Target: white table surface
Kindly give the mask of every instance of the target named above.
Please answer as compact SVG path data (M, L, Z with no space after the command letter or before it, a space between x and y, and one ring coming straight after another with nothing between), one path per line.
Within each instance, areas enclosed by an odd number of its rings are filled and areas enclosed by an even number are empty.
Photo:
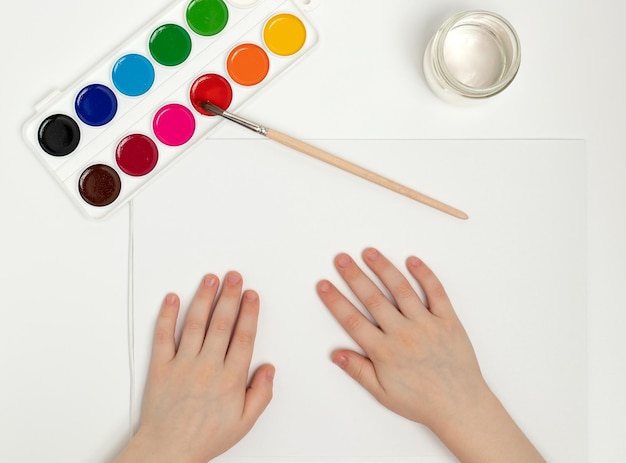
M626 297L623 293L626 219L626 163L622 139L623 106L626 102L624 54L626 40L620 31L626 7L622 2L603 0L500 2L435 2L393 1L393 7L369 0L323 0L309 15L320 33L320 44L307 59L244 106L246 114L300 138L521 139L585 139L587 148L588 190L588 355L589 369L588 460L594 462L622 461L626 455L625 353ZM1 175L2 205L1 283L3 324L1 340L3 370L0 382L0 461L108 461L123 445L128 424L127 281L128 218L123 210L100 224L85 220L22 142L20 131L37 101L55 88L65 88L167 4L164 0L107 1L106 6L73 0L35 1L12 4L0 33L3 42ZM458 9L484 8L501 13L515 25L522 42L522 68L514 84L497 98L476 108L454 107L438 100L426 87L421 72L421 55L428 39L443 19ZM221 137L241 137L235 128L220 127ZM380 83L393 76L393 83L380 94Z

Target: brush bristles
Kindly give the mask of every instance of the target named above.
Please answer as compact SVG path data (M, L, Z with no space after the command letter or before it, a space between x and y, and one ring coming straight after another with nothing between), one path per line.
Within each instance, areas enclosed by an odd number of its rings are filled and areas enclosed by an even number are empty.
M223 115L224 111L223 109L218 106L207 101L201 101L200 104L206 111L219 116Z

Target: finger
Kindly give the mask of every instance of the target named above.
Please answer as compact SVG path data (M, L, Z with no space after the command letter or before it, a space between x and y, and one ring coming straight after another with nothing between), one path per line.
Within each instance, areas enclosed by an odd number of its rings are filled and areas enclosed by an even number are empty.
M341 276L346 282L352 291L384 331L401 319L397 309L393 304L383 293L380 289L359 267L348 254L340 254L335 259L335 265Z
M416 257L412 256L407 259L407 268L423 289L429 311L433 314L442 317L457 317L453 307L443 286L439 280L429 267Z
M273 394L273 381L275 373L275 368L271 365L267 364L260 367L254 374L251 380L250 385L246 391L243 415L244 420L248 422L250 426L255 422L271 401Z
M156 323L154 335L152 359L152 364L161 364L166 363L173 359L176 353L176 349L175 332L180 303L178 296L174 294L168 294L162 304Z
M341 368L351 377L376 398L381 401L384 390L379 382L372 362L367 358L355 352L347 350L340 350L333 353L332 357L332 361Z
M318 283L317 288L318 295L334 317L358 345L367 352L374 348L378 342L382 341L383 333L373 324L351 303L326 279Z
M377 275L393 297L400 311L409 318L414 318L425 313L426 308L417 294L409 282L401 272L383 255L377 249L371 248L367 248L363 253L363 259L370 269Z
M240 372L246 379L250 367L257 330L257 325L259 310L259 299L258 294L254 291L248 290L243 294L241 306L235 327L232 336L226 357L226 365Z
M203 352L208 355L217 360L224 361L237 316L239 311L243 280L239 272L228 272L224 279L222 290L210 320L203 348Z
M187 313L179 347L179 354L186 356L194 356L198 354L203 344L206 332L209 317L219 285L219 279L215 275L209 274L204 277L196 292L193 300Z

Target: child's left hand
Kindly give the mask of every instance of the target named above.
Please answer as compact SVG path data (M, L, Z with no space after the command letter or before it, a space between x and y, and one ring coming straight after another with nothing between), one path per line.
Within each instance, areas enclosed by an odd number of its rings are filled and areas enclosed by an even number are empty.
M250 289L242 293L242 276L236 272L230 272L226 275L221 294L218 298L219 279L214 275L205 276L188 311L179 346L175 340L175 331L180 302L176 294L169 294L163 302L155 330L152 359L145 392L139 429L126 449L118 459L117 463L148 461L152 462L205 463L226 451L246 435L271 400L274 370L272 365L263 365L255 373L248 386L247 382L256 332L259 304L258 294Z

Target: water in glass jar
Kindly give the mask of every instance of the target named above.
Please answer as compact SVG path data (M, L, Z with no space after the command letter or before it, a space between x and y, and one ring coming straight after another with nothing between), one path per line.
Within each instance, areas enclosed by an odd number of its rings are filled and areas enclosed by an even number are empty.
M479 24L460 24L449 31L444 43L443 54L446 65L451 75L464 85L474 88L486 88L498 83L506 69L506 54L499 41L494 35L492 31L486 29Z

